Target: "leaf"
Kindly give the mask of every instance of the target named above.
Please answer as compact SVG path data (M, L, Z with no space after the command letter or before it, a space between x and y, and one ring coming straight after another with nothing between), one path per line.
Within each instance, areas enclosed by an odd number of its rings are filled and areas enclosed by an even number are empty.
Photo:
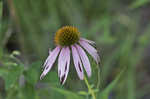
M0 2L0 20L2 17L2 13L3 9L2 6L3 8L2 4L4 3Z
M62 89L53 87L51 87L51 89L64 95L64 97L65 95L67 99L85 99L83 97L78 95L79 94L73 93L73 92Z
M102 91L100 95L99 94L100 99L108 99L110 93L117 84L122 76L123 76L123 72L124 73L126 68L125 68L119 73L121 74L117 74L119 75L114 79L116 80L114 80L109 84L107 88L104 89L104 91Z
M25 80L26 78L27 82L33 85L35 85L39 79L40 71L40 69L41 65L42 67L41 62L37 61L37 62L32 63L26 71L25 70L24 76L25 74Z
M42 80L42 82L47 82L54 85L55 84L56 85L60 85L59 80L59 76L58 78L57 72L53 71L50 71Z
M5 78L5 74L6 76L8 72L8 70L4 68L0 68L0 76Z
M133 9L138 8L146 4L150 3L150 0L136 0L135 2L131 4L130 8Z
M88 94L89 96L89 93L84 91L79 91L78 94L87 96Z
M36 92L36 90L34 86L35 85L29 84L31 83L26 83L26 84L21 90L22 95L21 99L40 99L37 97L39 97Z
M145 29L145 33L142 33L144 34L139 37L139 42L140 46L144 48L146 46L149 44L150 34L150 25L147 25L149 26Z
M40 97L40 99L66 99L62 94L55 92L57 91L51 90L49 87L49 90L46 86L46 88L39 88L41 89L37 90L38 94Z
M24 68L22 65L18 65L16 66L12 66L11 68L5 76L3 76L3 77L5 81L5 86L6 90L7 90L15 85L20 76L23 72Z

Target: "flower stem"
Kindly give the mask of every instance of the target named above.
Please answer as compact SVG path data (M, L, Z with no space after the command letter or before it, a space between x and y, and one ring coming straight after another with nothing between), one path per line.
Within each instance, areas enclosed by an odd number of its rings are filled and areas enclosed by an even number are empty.
M91 93L92 98L95 99L96 99L96 95L95 94L88 81L85 75L84 80L89 91L89 93Z

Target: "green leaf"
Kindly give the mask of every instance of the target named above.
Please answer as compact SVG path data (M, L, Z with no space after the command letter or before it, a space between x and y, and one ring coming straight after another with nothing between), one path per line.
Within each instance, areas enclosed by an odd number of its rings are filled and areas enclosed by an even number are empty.
M2 14L3 8L2 10L3 5L2 7L2 2L0 2L0 19L2 18Z
M149 26L145 29L145 33L142 33L144 34L139 37L139 42L140 46L144 48L146 46L149 44L150 34L150 23Z
M114 80L109 84L107 88L104 89L104 91L102 91L100 95L99 94L100 99L108 99L108 97L110 93L117 84L122 76L123 76L123 72L124 73L126 68L125 68L119 73L121 74L117 74L119 75L114 79L116 80Z
M64 95L67 99L85 99L81 96L80 96L77 94L70 91L68 91L64 89L57 88L53 87L51 87L51 89L59 93Z
M21 99L39 99L39 96L38 96L35 88L34 85L30 84L31 83L26 83L25 85L21 90L22 95Z
M78 94L87 96L88 94L89 96L89 93L84 91L79 91Z
M58 78L57 72L53 71L50 71L42 80L42 82L47 82L54 85L60 85L59 80L59 76Z
M16 66L12 66L11 68L5 76L3 76L3 77L5 81L5 86L6 90L7 90L15 85L18 79L23 72L24 68L22 65L18 65Z
M0 76L4 78L5 78L5 74L6 76L8 72L8 70L4 68L0 68Z
M36 62L32 63L29 67L25 72L24 75L25 75L25 79L26 79L28 83L35 85L39 79L40 71L40 69L41 65L42 67L41 62L37 61L39 62Z
M136 0L135 2L131 4L130 8L133 9L138 8L146 4L150 3L150 0Z

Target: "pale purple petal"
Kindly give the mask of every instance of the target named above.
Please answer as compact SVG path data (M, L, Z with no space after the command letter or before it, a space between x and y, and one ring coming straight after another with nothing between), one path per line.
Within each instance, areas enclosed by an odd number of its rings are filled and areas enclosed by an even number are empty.
M48 60L47 61L46 59L47 63L45 63L45 67L43 72L40 77L42 79L49 71L52 67L59 53L61 48L58 46L51 52L52 53L48 56Z
M66 58L65 52L65 48L62 48L62 49L59 55L58 62L58 75L59 77L63 75L62 74L61 69L63 72L64 70L64 68L62 67L66 67L62 65L64 65L65 56ZM63 69L63 70L62 70L62 69Z
M85 41L91 44L95 44L95 42L84 38L80 38L80 41Z
M49 55L50 55L52 51L51 50L49 47Z
M84 75L81 61L78 53L76 48L72 45L71 47L72 49L72 54L74 62L74 65L78 75L81 80L85 79L84 78Z
M88 76L90 77L91 75L91 68L89 60L85 52L84 51L79 45L75 44L75 45L77 49L81 59L84 67L86 71Z
M48 62L49 58L50 60L50 55L52 51L49 49L49 55L45 62L44 63L43 67L45 67Z
M99 63L100 59L99 55L98 54L97 50L88 43L85 41L79 41L80 45L93 57L97 64Z
M69 70L70 62L70 50L68 46L66 49L66 60L67 64L66 62L65 72L65 76L64 80L65 81L61 80L62 84L64 84L67 78Z
M60 80L61 84L65 84L63 83L65 82L69 71L70 59L70 52L69 47L66 47L62 48L62 49L59 56L58 61L58 73Z

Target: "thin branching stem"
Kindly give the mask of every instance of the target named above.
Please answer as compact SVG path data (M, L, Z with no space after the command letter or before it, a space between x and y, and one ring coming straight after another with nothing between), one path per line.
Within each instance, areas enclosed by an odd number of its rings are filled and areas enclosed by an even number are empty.
M85 75L84 80L85 82L89 92L91 95L93 99L96 99L96 96L94 91L91 87Z

